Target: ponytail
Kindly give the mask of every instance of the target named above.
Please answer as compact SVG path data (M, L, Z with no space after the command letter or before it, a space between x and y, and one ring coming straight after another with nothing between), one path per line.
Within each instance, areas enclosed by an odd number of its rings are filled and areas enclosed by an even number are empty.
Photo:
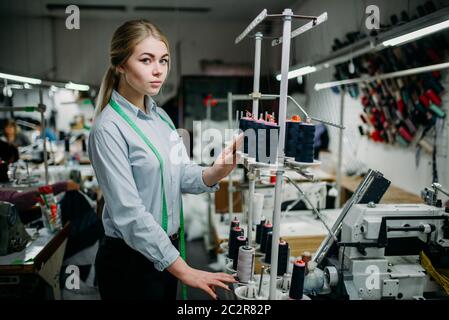
M115 71L114 67L110 66L106 72L103 78L100 88L96 103L96 107L95 116L98 116L108 103L111 97L113 89L117 89L116 88L118 84L119 76Z

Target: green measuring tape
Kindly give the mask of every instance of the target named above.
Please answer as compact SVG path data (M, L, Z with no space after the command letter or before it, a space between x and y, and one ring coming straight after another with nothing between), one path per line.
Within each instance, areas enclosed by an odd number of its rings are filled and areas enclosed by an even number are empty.
M152 151L155 155L160 165L162 194L162 228L166 233L168 229L168 221L167 204L165 191L163 174L164 168L164 162L160 154L156 148L151 142L148 138L143 132L136 124L122 109L115 101L111 99L109 103L114 110L127 122L130 126L142 139L145 143ZM181 194L180 205L180 225L181 229L180 234L180 254L183 260L186 261L185 243L184 224L184 220L182 198ZM176 130L175 126L171 122L163 117L163 116L156 112L159 116L172 130ZM185 301L187 298L187 289L186 285L182 284L182 297Z

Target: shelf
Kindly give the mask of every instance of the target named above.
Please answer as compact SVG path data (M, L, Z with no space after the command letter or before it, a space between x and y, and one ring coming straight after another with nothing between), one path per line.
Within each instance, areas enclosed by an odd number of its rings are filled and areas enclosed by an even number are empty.
M387 48L383 43L388 40L401 36L438 23L447 20L449 13L449 7L445 7L432 13L400 25L398 25L387 31L381 33L376 36L368 36L353 43L337 50L320 59L299 64L290 67L290 70L294 70L307 66L312 66L316 67L318 71L346 62L368 53L378 52Z
M251 157L244 153L237 151L237 152L243 161L243 164L247 170L251 171L255 169L263 169L277 171L284 171L292 170L302 175L309 180L313 180L313 174L304 170L314 167L321 165L321 161L316 160L312 163L300 162L295 161L293 158L286 157L283 163L269 164L255 161L255 158Z

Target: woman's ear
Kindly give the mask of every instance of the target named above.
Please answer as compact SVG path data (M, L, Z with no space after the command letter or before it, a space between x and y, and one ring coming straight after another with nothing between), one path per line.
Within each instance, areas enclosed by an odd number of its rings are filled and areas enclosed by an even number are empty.
M116 67L116 71L118 75L119 73L119 75L125 73L125 68L121 65L120 65Z

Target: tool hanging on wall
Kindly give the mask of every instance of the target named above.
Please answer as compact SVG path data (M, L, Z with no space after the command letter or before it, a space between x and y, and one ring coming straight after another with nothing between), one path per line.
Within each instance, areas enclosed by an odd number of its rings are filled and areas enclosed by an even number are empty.
M400 145L405 147L418 144L431 154L433 152L432 148L428 148L428 141L421 142L415 135L421 125L425 127L433 126L437 118L443 118L447 115L442 109L442 102L441 98L444 88L441 84L441 72L435 69L434 71L394 78L379 79L360 83L361 101L364 109L361 117L363 124L359 128L359 133L376 142ZM409 68L415 68L424 65L441 63L447 52L444 46L447 42L442 35L436 34L401 46L389 48L354 59L355 73L345 78L360 78L367 75L372 77L400 71ZM343 63L336 68L337 72L348 67Z

